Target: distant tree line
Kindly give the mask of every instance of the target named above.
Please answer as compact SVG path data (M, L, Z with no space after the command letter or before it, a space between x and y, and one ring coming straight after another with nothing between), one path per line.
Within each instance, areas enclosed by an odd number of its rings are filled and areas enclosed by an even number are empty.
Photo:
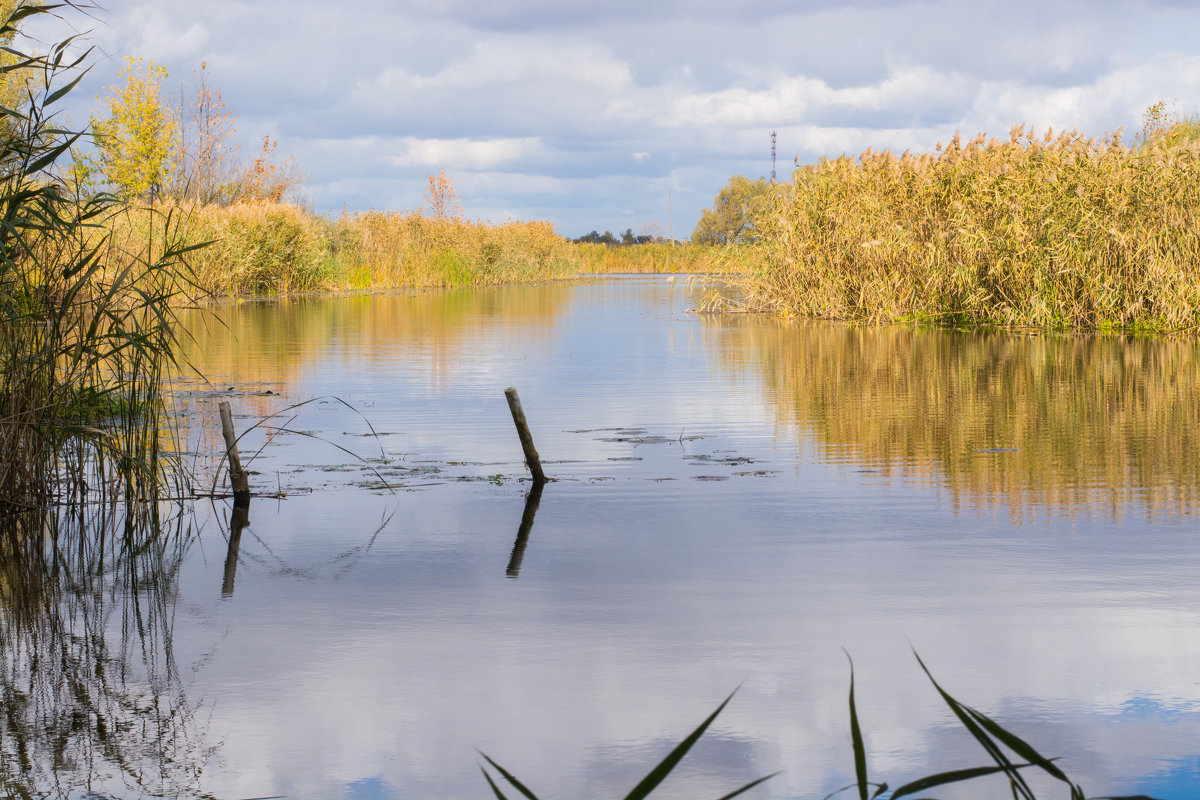
M576 243L593 243L613 245L637 245L650 243L657 240L654 236L646 235L635 235L630 227L621 235L619 239L607 230L602 234L595 230L589 233L572 240Z

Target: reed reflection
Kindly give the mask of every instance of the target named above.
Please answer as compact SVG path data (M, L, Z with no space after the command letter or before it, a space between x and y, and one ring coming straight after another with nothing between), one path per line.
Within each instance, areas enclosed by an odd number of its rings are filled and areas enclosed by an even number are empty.
M554 324L571 303L572 286L544 285L328 298L283 299L215 306L211 313L199 312L188 318L187 335L179 338L182 358L210 380L269 386L285 391L297 385L303 377L332 358L349 361L357 367L397 365L396 352L405 353L400 365L415 364L441 389L485 341L549 339ZM268 397L260 409L264 417L276 409Z
M0 796L40 797L119 796L199 796L199 777L214 749L205 743L205 731L183 689L173 649L173 625L179 569L194 535L182 516L162 521L154 505L93 505L3 518L0 528Z
M1135 507L1150 517L1196 513L1200 480L1200 344L1191 341L1094 335L1019 334L852 326L816 323L774 324L757 318L734 322L711 319L709 334L726 364L759 373L781 420L796 432L814 435L826 458L906 476L921 476L950 489L956 502L972 506L1003 506L1018 520L1040 509L1073 513L1086 507L1118 520Z

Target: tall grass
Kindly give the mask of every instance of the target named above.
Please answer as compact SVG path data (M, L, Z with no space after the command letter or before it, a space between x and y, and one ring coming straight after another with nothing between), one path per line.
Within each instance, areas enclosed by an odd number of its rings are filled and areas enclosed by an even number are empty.
M594 243L573 244L573 255L578 261L578 271L587 273L724 273L740 271L743 267L737 248L686 243L653 242L639 245L610 245Z
M1007 140L956 137L933 153L919 154L866 151L856 158L842 157L797 169L790 184L780 186L757 224L763 235L754 255L758 267L741 285L745 293L739 307L788 315L883 322L915 318L952 324L1194 331L1200 324L1200 147L1187 122L1152 129L1130 145L1118 138L1092 139L1073 132L1040 136L1022 126L1013 127Z
M456 218L435 218L416 213L371 212L345 215L332 223L333 258L344 281L353 288L404 286L461 287L565 279L576 271L571 244L557 235L550 223L539 221L515 222L493 225Z
M161 431L158 416L162 370L170 355L171 305L180 289L179 259L186 249L172 241L129 241L103 234L124 213L110 196L83 196L55 167L82 134L64 129L56 121L54 108L74 85L86 54L69 63L66 57L74 41L54 45L45 56L22 55L13 47L15 62L3 68L3 78L23 81L25 99L0 113L0 515L35 509L50 503L87 500L110 487L133 498L154 496L164 472L160 459ZM0 36L19 36L17 26L30 16L49 12L53 6L20 5L0 26ZM175 225L165 217L159 228L169 234Z
M190 276L199 290L219 296L237 296L416 287L452 288L556 280L572 276L577 271L571 244L554 233L552 225L544 222L513 222L495 226L453 218L435 219L416 213L366 212L331 219L294 204L259 201L222 206L193 204L165 205L123 217L108 234L118 238L143 239L160 237L165 208L178 218L178 235L190 243L209 243L189 257Z

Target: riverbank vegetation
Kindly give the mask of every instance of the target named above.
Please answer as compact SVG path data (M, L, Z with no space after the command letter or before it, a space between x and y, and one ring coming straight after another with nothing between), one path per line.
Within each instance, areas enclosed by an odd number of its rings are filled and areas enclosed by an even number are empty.
M572 245L571 254L578 272L593 274L610 273L616 274L639 273L724 273L739 270L740 264L733 249L720 246L681 242L660 241L651 243L614 245L593 243L577 243Z
M985 325L1196 332L1200 327L1200 145L1197 122L1167 117L1160 104L1149 109L1143 134L1128 143L1116 135L1100 140L1072 132L1039 134L1018 124L1005 139L955 137L932 153L919 154L867 151L856 157L839 157L796 169L791 182L774 186L752 216L755 236L746 253L754 269L740 284L744 296L734 306L716 299L710 307L770 312L778 315L883 322L915 320L955 325Z
M108 234L123 241L156 237L168 210L182 240L208 245L188 255L193 286L202 293L217 296L236 296L417 287L467 287L526 281L560 280L573 276L576 270L571 244L555 234L551 224L543 222L516 222L493 226L461 219L438 219L421 213L367 212L331 218L316 214L298 204L257 201L222 205L187 202L159 204L115 218Z
M54 45L42 56L21 53L20 24L55 7L9 3L0 30L5 49L0 78L12 99L0 112L0 304L0 515L4 520L57 503L156 497L161 479L173 471L164 462L164 432L159 414L163 371L171 356L171 308L185 281L181 262L189 247L179 242L171 214L159 220L160 241L137 240L119 241L102 233L125 213L122 205L109 193L80 194L68 171L60 169L83 134L62 128L55 109L77 81L87 54L72 60L73 39Z

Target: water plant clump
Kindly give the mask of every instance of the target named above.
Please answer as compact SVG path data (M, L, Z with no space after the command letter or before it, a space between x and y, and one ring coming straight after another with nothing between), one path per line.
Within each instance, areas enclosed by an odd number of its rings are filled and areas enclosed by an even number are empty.
M734 304L714 298L709 306L773 312L779 315L884 322L911 320L950 324L1195 332L1200 326L1200 230L1194 223L1200 204L1200 142L1188 120L1154 123L1131 144L1119 137L1087 138L1075 132L1037 134L1026 126L1016 125L1004 140L979 135L966 142L958 135L932 153L918 154L868 150L857 157L830 158L796 170L790 183L778 185L754 222L761 236L752 247L753 272L739 283L745 296Z

